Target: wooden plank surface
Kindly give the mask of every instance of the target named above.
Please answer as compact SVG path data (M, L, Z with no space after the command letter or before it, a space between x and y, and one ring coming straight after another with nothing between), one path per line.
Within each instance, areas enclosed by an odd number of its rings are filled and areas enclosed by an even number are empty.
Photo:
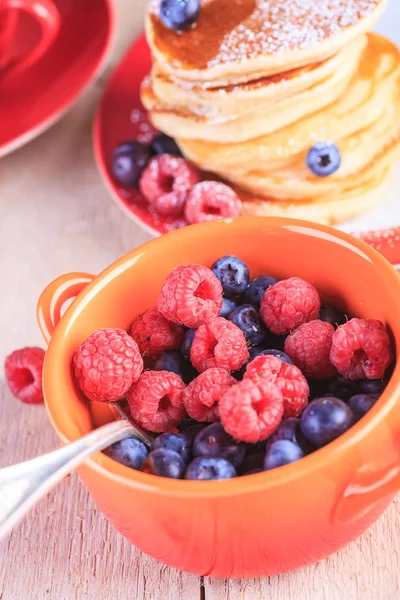
M396 600L400 599L398 503L394 503L381 520L359 540L328 560L297 573L269 579L244 581L205 580L204 589L200 589L200 579L163 566L134 549L107 524L76 477L72 475L47 497L9 537L0 543L0 600L201 600L290 600ZM147 238L112 202L97 173L91 147L91 130L93 115L107 75L132 39L141 28L144 0L117 0L118 36L115 49L105 72L63 120L41 137L16 153L1 160L0 181L0 270L1 276L0 361L17 346L43 344L35 322L35 302L43 287L54 277L64 272L79 270L95 273ZM1 373L0 392L0 466L27 459L54 448L58 443L43 408L23 406L13 399L7 390Z

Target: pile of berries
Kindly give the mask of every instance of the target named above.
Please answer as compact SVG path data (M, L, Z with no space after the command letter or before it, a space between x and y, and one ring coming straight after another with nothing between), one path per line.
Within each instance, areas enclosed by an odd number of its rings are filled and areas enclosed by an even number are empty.
M186 222L190 224L223 218L231 218L240 216L242 210L241 201L231 188L221 183L214 181L201 181L201 173L194 165L182 158L179 148L174 140L163 134L155 136L150 146L144 144L136 140L122 143L114 151L112 159L112 170L115 181L127 187L139 188L142 195L149 205L160 215L177 217L184 216Z
M158 434L151 448L132 438L119 442L106 451L112 458L130 467L159 476L194 480L223 479L268 470L294 462L339 437L371 409L385 388L394 356L389 335L383 323L371 318L349 318L344 312L330 305L322 305L319 293L311 283L297 277L279 281L270 275L263 275L251 280L248 266L236 256L223 256L210 267L192 264L176 267L166 279L160 292L157 305L136 317L129 330L106 329L95 332L81 345L74 358L74 371L79 386L89 400L110 402L126 399L133 419L147 430Z

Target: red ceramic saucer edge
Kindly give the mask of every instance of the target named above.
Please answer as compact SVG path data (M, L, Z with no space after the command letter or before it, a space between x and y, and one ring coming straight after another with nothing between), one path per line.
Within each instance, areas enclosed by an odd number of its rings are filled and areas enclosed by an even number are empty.
M98 57L97 63L87 80L65 100L60 107L54 110L36 125L14 139L4 144L0 144L0 159L17 150L33 140L49 129L64 116L73 105L83 94L90 85L97 77L102 70L111 52L115 37L116 27L116 14L112 0L102 0L107 13L107 17L108 21L106 38L101 52Z

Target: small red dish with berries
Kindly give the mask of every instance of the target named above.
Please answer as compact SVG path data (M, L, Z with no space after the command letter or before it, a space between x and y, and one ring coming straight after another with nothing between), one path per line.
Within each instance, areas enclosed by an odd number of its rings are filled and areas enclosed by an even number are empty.
M394 350L385 324L371 317L358 318L329 304L322 304L320 294L311 282L295 276L279 281L268 272L251 280L249 266L237 256L227 255L217 259L212 265L185 264L174 269L163 282L156 305L136 317L128 330L104 329L93 333L80 347L73 358L75 380L89 401L106 402L127 401L132 419L145 429L157 435L150 450L139 440L124 439L105 451L109 456L127 466L156 476L190 480L220 480L267 471L295 462L325 446L346 432L372 408L384 390L394 362ZM188 181L192 174L187 170L182 176Z

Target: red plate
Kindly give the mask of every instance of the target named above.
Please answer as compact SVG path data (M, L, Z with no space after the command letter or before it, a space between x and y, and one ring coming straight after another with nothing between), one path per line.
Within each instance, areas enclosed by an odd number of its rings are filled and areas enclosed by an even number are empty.
M110 169L112 153L115 147L121 142L131 139L150 139L154 131L148 123L145 112L140 101L140 85L145 76L150 72L151 64L150 50L143 34L132 46L114 73L110 80L97 112L94 127L94 146L97 162L101 173L114 199L134 221L153 235L158 235L180 227L186 223L182 218L166 217L161 216L151 209L137 190L122 187L113 180Z
M111 1L105 0L54 0L61 15L61 28L56 40L45 55L33 66L20 75L5 77L1 80L0 119L0 156L5 155L21 146L45 130L64 114L77 97L96 75L110 47L114 29L114 18ZM37 34L37 24L32 20L22 18L18 32L17 46L23 39L24 44L34 39Z

